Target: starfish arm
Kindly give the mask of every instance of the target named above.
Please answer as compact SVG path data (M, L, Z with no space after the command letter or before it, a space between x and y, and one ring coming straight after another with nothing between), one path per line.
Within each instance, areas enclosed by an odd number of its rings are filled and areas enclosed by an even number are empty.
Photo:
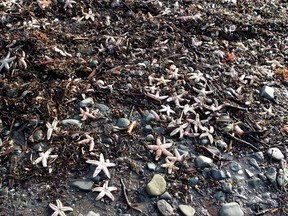
M108 167L113 167L117 165L114 163L109 162L105 162L105 165Z
M56 202L58 209L61 209L63 206L62 202L58 199L57 198Z
M106 191L106 194L105 195L111 199L113 201L114 201L114 197L110 191Z
M96 118L93 114L87 113L86 112L86 116L92 118L92 119L96 119Z
M58 209L50 216L58 216L59 212L60 213Z
M166 144L162 144L161 147L164 148L169 148L174 144L172 143L164 143Z
M62 209L62 211L73 211L73 208L65 206L63 206Z
M180 128L177 128L173 130L170 134L170 136L174 136L176 134L180 131Z
M62 216L66 216L66 215L63 211L59 211L59 215Z
M103 166L102 169L103 171L109 179L111 178L108 168L105 166Z
M45 157L42 158L42 163L43 167L47 167L47 158Z
M92 140L88 139L83 139L85 140L81 140L76 143L78 144L86 144L90 142Z
M58 207L51 203L50 202L49 207L55 211L59 210L58 209Z
M91 140L89 148L89 151L93 151L95 145L94 140L95 139Z
M105 163L104 157L102 153L100 155L100 161L101 163Z
M54 129L49 128L47 131L47 140L50 140L53 130Z
M99 200L104 197L106 193L103 189L103 187L101 191L96 198L96 200Z
M156 161L159 160L160 156L161 158L162 153L162 149L160 148L159 147L156 151L155 158Z
M108 189L109 191L113 191L117 190L117 187L111 186L112 187L108 187Z
M151 150L155 150L155 151L159 149L159 146L157 145L148 145L147 148Z
M162 149L162 153L167 156L173 156L173 154L166 149Z
M96 168L93 174L93 177L95 177L100 173L103 168L103 167L100 163Z
M93 160L87 160L86 163L93 164L93 165L97 165L97 166L101 163L99 161Z
M41 160L42 162L42 157L38 157L33 163L34 164L38 164Z

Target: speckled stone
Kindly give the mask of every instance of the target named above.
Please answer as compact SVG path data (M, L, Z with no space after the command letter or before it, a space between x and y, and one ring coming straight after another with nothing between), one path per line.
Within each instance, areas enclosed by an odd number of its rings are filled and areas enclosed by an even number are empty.
M122 118L118 119L118 120L116 124L119 128L127 128L130 124L130 120L126 118Z
M279 148L273 147L274 148L269 148L267 152L268 156L277 161L282 161L280 160L284 159L284 155L283 154Z
M158 209L161 213L162 215L167 216L173 215L175 213L173 212L174 210L173 208L166 200L162 199L158 201L157 200L157 205Z
M155 174L149 183L147 184L146 189L147 193L152 196L159 196L165 192L167 184L164 178L164 177L159 174Z
M188 216L194 216L195 212L195 210L192 206L188 205L179 205L179 209L183 215Z
M94 184L94 182L89 180L86 180L80 179L78 180L73 180L71 183L71 185L76 187L82 190L89 190L89 192L92 188Z
M210 167L212 165L213 161L211 158L204 156L201 155L199 156L195 159L196 166L201 169L208 167Z
M235 202L230 202L232 203L227 203L223 204L219 212L219 216L243 216L244 214L244 213L241 208L239 204Z

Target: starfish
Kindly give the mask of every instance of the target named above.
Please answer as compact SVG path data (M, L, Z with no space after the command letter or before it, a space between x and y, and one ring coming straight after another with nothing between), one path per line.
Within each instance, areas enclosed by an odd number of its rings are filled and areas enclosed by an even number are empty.
M155 94L147 93L146 92L146 96L147 96L155 100L160 101L169 97L170 96L160 96L160 90L158 89Z
M96 198L96 200L99 200L105 196L109 197L112 201L114 201L114 197L111 192L112 191L118 190L116 189L118 188L111 186L113 187L108 187L108 181L105 181L104 185L103 183L103 187L97 187L91 190L94 192L94 191L99 192L100 192Z
M206 131L199 136L200 139L204 137L207 137L210 142L210 144L212 144L214 140L212 134L214 131L214 130L213 126L210 126L209 130L207 127L203 127L202 130L204 131Z
M167 169L168 174L170 174L175 170L179 170L179 169L178 167L174 165L175 161L176 160L170 160L172 161L168 160L171 158L166 157L165 159L166 163L161 165L161 167L163 167Z
M167 116L171 117L170 116L171 113L175 113L176 112L172 110L169 105L165 106L166 105L161 105L162 109L158 111L161 112L166 112Z
M58 128L56 127L58 123L57 119L54 119L51 125L48 121L46 124L47 129L48 127L47 134L47 139L48 141L51 137L53 130L55 130Z
M39 154L40 157L37 158L33 163L34 164L38 164L41 160L42 162L43 167L47 167L47 162L48 158L56 158L59 156L57 155L50 155L53 149L54 148L49 148L51 149L48 149L45 153L41 152Z
M74 7L73 6L72 4L77 3L73 0L65 0L64 10L65 8L65 11L67 7L70 8Z
M174 149L174 152L175 156L167 156L167 158L172 160L181 162L185 161L186 157L187 159L188 154L187 150L186 152L184 152L181 156L178 150L176 149Z
M173 136L178 133L180 134L179 137L180 139L183 138L184 132L184 130L188 125L187 121L186 123L185 123L181 125L175 129L170 133L170 136Z
M62 216L66 216L65 211L72 211L74 210L70 207L63 206L62 202L58 199L56 201L57 206L51 203L49 205L50 208L54 210L54 213L50 216L58 216L58 215Z
M156 145L148 145L147 147L148 149L156 151L155 161L156 160L157 161L161 157L162 153L167 156L173 156L173 154L166 149L172 146L172 143L165 143L165 137L163 138L163 142L162 144L161 140L159 136L156 140Z
M202 129L201 130L205 127L202 126L202 122L200 121L200 117L198 113L197 112L195 119L195 120L188 119L188 121L194 125L194 130L197 134L198 133L198 129Z
M184 92L178 95L177 94L175 91L173 94L173 96L172 96L168 98L167 97L167 102L169 102L173 101L177 107L184 107L180 105L180 102L184 101L186 99L181 98L187 95L188 93L189 92L185 91Z
M86 139L82 140L77 142L77 144L83 144L90 143L89 150L89 151L93 151L95 143L94 142L94 138L90 136L87 134L85 134Z
M194 81L195 83L199 83L199 85L202 80L204 83L204 85L202 83L202 86L204 86L206 85L207 81L205 77L203 76L203 72L202 74L199 70L197 70L193 73L188 73L187 75L189 76L188 79Z
M210 91L206 91L204 86L202 89L198 89L194 87L193 86L193 90L197 92L198 94L198 96L202 96L206 97L206 95L214 93L213 92L212 90Z
M86 163L93 164L93 165L97 165L97 166L93 174L93 177L96 177L101 171L102 169L103 171L109 179L111 177L109 172L108 167L112 167L117 165L114 163L110 163L109 160L105 160L107 161L105 162L103 154L101 152L100 156L100 160L99 161L93 160L87 160Z
M93 21L95 20L95 14L93 13L91 8L89 8L88 13L86 13L82 11L82 12L84 16L83 15L82 20L84 17L87 21L89 18Z
M163 76L159 77L161 78L154 78L154 80L158 81L156 85L157 86L162 84L166 86L167 84L168 83L172 81L168 79L163 78L165 77Z
M83 118L80 119L84 121L87 120L89 118L96 119L96 117L92 115L89 111L89 108L85 107L85 111L86 110L85 112L82 108L80 108L80 112L82 112L78 115Z
M7 55L4 59L0 60L1 65L0 66L0 73L4 67L7 71L8 70L10 69L9 63L15 60L16 58L16 56L9 58L10 57L10 53L9 51Z

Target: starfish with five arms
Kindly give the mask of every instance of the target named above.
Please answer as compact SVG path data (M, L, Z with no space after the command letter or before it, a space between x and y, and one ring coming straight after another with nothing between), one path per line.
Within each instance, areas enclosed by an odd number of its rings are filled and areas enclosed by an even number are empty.
M112 193L110 192L113 191L117 190L117 188L112 186L113 187L108 187L108 181L105 181L104 185L103 183L103 187L97 187L91 190L94 192L94 191L99 192L100 192L96 198L96 200L99 200L105 196L109 197L112 201L114 201L114 197Z
M47 162L48 158L56 158L59 156L57 155L50 155L53 149L54 148L49 148L51 149L48 149L45 153L41 152L39 154L40 157L37 158L33 163L34 164L38 164L41 160L42 162L43 167L47 167Z
M87 120L89 118L96 119L96 117L92 114L89 112L89 108L85 107L85 111L81 108L80 107L80 112L79 116L83 118L80 119L84 121Z
M148 149L156 151L155 161L156 160L157 161L161 157L162 153L167 156L173 156L173 154L166 149L172 146L172 143L165 143L165 137L163 138L163 142L162 144L161 140L159 136L156 140L156 145L148 145L147 147Z
M107 161L105 162L103 154L101 152L100 156L100 160L99 161L93 160L87 160L86 163L93 164L93 165L97 165L97 166L93 174L93 177L96 177L101 171L102 169L103 171L109 179L111 177L109 172L108 167L112 167L117 165L114 163L110 163L109 160L105 160Z
M9 63L15 60L16 58L16 56L9 58L10 57L10 53L9 51L7 55L4 59L0 60L1 65L0 66L0 73L2 69L5 68L7 70L11 69L10 68Z
M54 210L54 213L50 216L58 216L58 215L62 216L66 216L65 211L72 211L74 210L70 207L63 206L62 202L58 199L56 201L57 206L51 203L49 205L50 208Z

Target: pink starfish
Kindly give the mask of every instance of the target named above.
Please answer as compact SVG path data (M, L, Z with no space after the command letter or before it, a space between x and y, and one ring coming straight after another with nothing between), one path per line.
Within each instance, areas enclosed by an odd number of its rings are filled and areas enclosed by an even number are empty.
M165 138L163 138L163 142L162 144L161 140L159 136L156 140L156 145L148 145L147 147L148 149L156 151L156 153L155 160L157 161L161 157L162 153L167 156L173 156L173 154L166 149L172 146L172 143L165 143Z

